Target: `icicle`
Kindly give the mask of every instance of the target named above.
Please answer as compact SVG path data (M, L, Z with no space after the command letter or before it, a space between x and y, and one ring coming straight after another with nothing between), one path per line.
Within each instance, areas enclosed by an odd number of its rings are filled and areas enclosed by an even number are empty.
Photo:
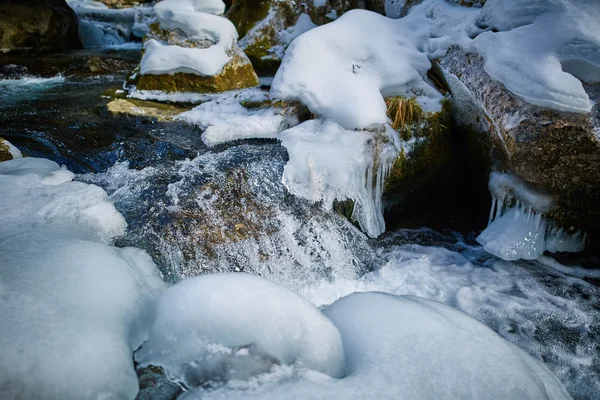
M494 218L494 214L495 208L497 208L498 199L494 196L492 196L492 200L491 205L488 222L488 226L491 224Z

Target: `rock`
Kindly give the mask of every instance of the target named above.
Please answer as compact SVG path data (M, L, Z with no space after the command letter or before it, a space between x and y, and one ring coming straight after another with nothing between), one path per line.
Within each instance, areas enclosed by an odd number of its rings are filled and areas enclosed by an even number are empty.
M59 74L71 75L75 74L84 76L93 75L127 75L139 62L139 51L135 50L107 51L100 51L79 50L66 52L40 54L12 53L4 54L1 63L7 63L0 66L0 78L7 79L17 79L27 75L43 77L53 77Z
M198 31L198 27L194 25L186 25L173 29L163 29L161 23L166 26L179 23L171 21L177 19L177 11L158 14L158 21L150 26L150 32L145 39L145 50L140 67L140 73L136 75L134 83L138 90L154 90L168 92L182 92L215 93L256 86L260 83L252 65L245 53L239 48L235 39L237 35L235 27L222 17L199 11L191 11L198 14L208 16L215 30ZM188 52L181 60L187 65L181 66L186 72L178 72L180 65L174 62L168 72L149 70L145 70L144 66L149 63L154 66L149 60L154 56L159 59L159 69L164 68L162 51L166 49L176 49L175 46L187 49L202 49L218 50L213 52L192 55ZM203 57L218 57L221 52L225 63L219 72L214 73L212 67L211 60L202 63L196 62ZM190 65L211 65L207 70L194 70ZM194 36L189 36L186 32L190 32ZM149 44L153 45L151 51Z
M128 98L126 99L114 99L107 104L108 111L116 115L126 115L145 118L158 121L167 121L172 120L174 116L189 109L174 105L142 100Z
M217 93L226 91L251 87L259 85L259 81L252 65L245 54L235 45L231 61L225 65L221 72L214 76L204 76L193 74L181 73L158 75L139 75L136 84L137 90L158 90L166 92L186 92L209 93Z
M274 75L283 57L285 50L293 38L313 26L323 25L336 19L348 10L359 8L359 0L336 0L324 2L317 6L321 2L292 2L273 0L262 1L258 0L233 0L225 15L234 23L241 38L239 42L240 46L248 56L260 75ZM382 13L383 3L372 6ZM302 13L307 15L301 19Z
M442 74L452 94L454 120L469 133L474 148L483 153L475 155L489 160L488 168L512 173L525 181L538 186L550 193L557 200L558 207L549 213L549 217L562 226L598 232L600 224L600 101L600 84L584 84L586 91L595 104L590 114L565 113L527 104L517 98L500 83L489 76L485 71L482 58L477 55L468 53L453 47L439 62Z
M6 161L22 157L21 152L13 145L8 141L0 137L0 161Z
M64 0L0 0L0 51L22 50L41 51L52 51L77 48L81 47L78 35L78 24L76 15Z
M139 4L146 3L150 3L154 1L155 0L96 0L112 8L125 8L132 7Z

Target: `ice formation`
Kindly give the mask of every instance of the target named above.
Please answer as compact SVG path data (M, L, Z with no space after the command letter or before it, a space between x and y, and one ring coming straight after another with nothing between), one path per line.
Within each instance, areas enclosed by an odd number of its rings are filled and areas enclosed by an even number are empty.
M348 130L334 122L317 119L308 121L287 130L277 136L288 151L289 160L285 167L282 179L286 187L291 193L315 202L322 201L324 207L332 210L334 201L350 199L355 202L353 217L358 221L362 229L371 237L376 237L385 231L382 200L384 180L398 151L391 140L387 143L387 136L378 137L373 132ZM383 149L377 146L378 139L382 144Z
M552 197L514 176L506 173L492 172L489 181L489 189L492 195L492 204L490 212L489 225L477 238L478 242L482 244L485 250L505 260L530 259L537 259L544 251L557 252L576 252L584 250L587 235L581 231L567 232L562 228L555 227L552 222L547 221L545 214L555 207Z
M149 26L155 19L153 7L139 5L129 8L117 9L108 7L103 3L91 0L68 0L67 2L77 14L79 21L79 36L84 48L141 48L141 40L150 31Z
M298 118L291 115L286 117L284 109L271 107L267 108L248 109L240 103L247 102L263 102L268 100L266 93L256 89L251 90L227 92L204 103L190 111L180 114L177 118L197 125L204 130L202 136L203 142L210 146L225 142L242 139L263 138L275 138L278 133L290 127L298 124Z
M71 181L74 175L48 160L32 158L22 158L0 163L0 214L3 218L0 230L0 377L3 398L42 398L51 400L115 398L134 399L139 389L131 354L146 339L149 317L149 303L163 288L164 284L158 275L155 265L146 253L138 249L113 247L106 244L113 237L124 232L125 222L100 187Z
M152 327L149 340L135 353L135 360L143 365L154 365L163 367L170 378L187 387L194 387L215 380L248 378L255 374L268 371L274 363L295 364L338 378L342 376L344 365L344 354L340 333L322 313L308 301L284 287L253 275L226 273L192 277L180 282L166 291L159 299L156 309L156 319Z
M270 399L293 398L325 399L329 398L362 399L366 398L415 400L420 399L547 399L558 400L571 398L557 378L542 364L503 339L486 326L459 311L437 302L417 297L368 292L352 294L338 300L323 311L341 332L346 358L345 376L340 380L310 373L271 375L271 379L278 383L269 382L267 378L245 386L237 385L212 391L191 391L184 399Z
M426 55L418 50L419 38L414 32L422 32L418 25L400 23L372 12L361 10L351 10L335 21L304 33L292 42L272 83L271 91L272 97L300 101L320 116L334 120L346 129L366 128L376 124L383 124L387 121L386 108L383 95L399 95L429 97L436 100L430 103L439 105L440 94L423 80L431 65Z
M591 111L591 104L580 80L591 83L600 81L600 2L593 0L488 0L482 8L470 8L451 5L443 0L424 0L421 4L414 6L406 17L394 20L363 10L350 11L334 22L311 30L297 38L289 47L273 82L272 94L281 98L299 100L320 116L334 120L346 128L363 128L386 121L383 97L390 95L417 96L426 106L439 104L439 95L426 79L431 59L443 56L451 45L456 45L468 52L479 53L484 59L485 70L517 96L532 104L564 111L585 113ZM390 2L390 9L400 10Z
M140 63L140 73L154 75L182 73L188 73L206 76L213 76L219 73L222 69L231 59L232 49L238 37L235 27L229 20L221 16L225 6L221 0L164 0L155 5L154 10L162 28L171 30L178 29L184 32L189 40L208 41L213 44L205 48L190 48L173 45L166 45L154 39L147 40L144 45L145 52Z

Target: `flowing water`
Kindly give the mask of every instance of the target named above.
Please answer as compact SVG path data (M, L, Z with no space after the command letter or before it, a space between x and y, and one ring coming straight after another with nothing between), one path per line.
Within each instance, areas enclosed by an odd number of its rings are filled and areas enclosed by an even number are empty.
M397 229L376 239L369 239L341 216L289 194L280 181L288 155L277 141L243 141L208 149L202 144L199 130L183 123L160 123L145 119L111 115L105 110L108 99L101 96L106 89L120 86L123 76L32 78L0 82L0 134L21 149L25 155L49 158L78 173L78 179L104 187L128 222L128 232L116 245L141 247L151 254L166 279L171 282L202 273L221 271L243 271L258 274L294 289L318 305L325 305L350 292L370 290L422 296L444 302L473 316L548 365L577 399L598 399L600 389L600 271L565 264L600 265L600 261L594 257L557 259L545 255L534 261L505 262L489 255L474 241L475 233L436 232L430 229Z

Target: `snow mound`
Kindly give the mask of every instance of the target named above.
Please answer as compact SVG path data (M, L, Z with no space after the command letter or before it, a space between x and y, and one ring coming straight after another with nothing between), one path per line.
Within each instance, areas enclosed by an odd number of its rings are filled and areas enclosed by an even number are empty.
M148 40L144 45L145 52L140 63L140 73L154 75L186 73L208 76L216 76L231 59L231 51L238 38L237 32L233 24L228 20L220 16L224 10L224 3L219 0L165 0L155 5L154 10L160 24L163 29L183 31L189 40L200 41L208 41L213 44L205 48L191 48L164 44L154 39Z
M491 172L489 182L489 189L492 196L492 203L488 227L478 236L477 241L482 244L487 252L509 261L521 259L535 259L546 251L555 252L581 252L585 247L587 235L582 231L568 232L547 220L545 214L555 208L555 202L551 196L513 175L504 173Z
M600 2L593 0L511 0L507 1L494 0L486 2L477 21L477 25L486 27L487 31L476 38L471 46L485 58L485 69L494 78L502 82L509 90L529 103L564 111L588 113L591 109L591 103L580 80L600 83ZM494 33L490 29L496 29L502 32Z
M131 354L146 338L149 319L149 303L164 286L150 257L141 250L129 248L118 249L102 243L123 232L125 222L101 189L95 186L71 181L74 176L51 161L32 158L24 158L0 163L0 215L4 216L0 229L0 360L0 386L5 399L42 398L51 400L115 398L134 399L139 388Z
M317 119L308 121L283 132L277 136L289 153L289 160L284 169L283 182L287 189L293 194L315 202L321 201L326 209L333 209L334 200L352 199L355 203L353 216L359 223L362 229L373 238L385 231L382 200L383 182L397 153L395 146L383 144L384 150L378 149L378 140L383 143L384 139L371 132L348 130L334 122Z
M506 341L486 326L463 313L438 302L411 296L398 296L374 292L351 294L326 307L323 312L341 332L346 358L345 377L337 380L312 373L273 373L261 380L249 382L244 386L238 384L212 391L204 390L193 391L184 397L188 399L279 399L284 398L307 399L326 399L330 398L361 399L367 398L416 400L425 399L471 399L475 400L526 399L572 399L559 381L547 368L520 349Z
M215 380L243 378L268 370L276 363L291 364L296 362L306 368L316 370L334 377L342 376L344 364L344 355L340 334L330 321L308 301L284 287L253 275L228 273L206 275L185 279L163 293L156 307L156 318L148 340L135 354L135 359L143 366L154 365L163 367L170 378L187 387L194 387Z
M299 100L320 116L334 120L347 129L362 128L387 121L383 97L393 95L416 97L427 109L436 110L441 95L428 82L426 75L431 65L429 60L443 56L451 46L458 46L466 51L480 54L484 59L484 68L490 76L504 84L508 90L528 103L561 111L588 113L592 105L581 81L592 83L600 81L600 2L593 0L488 0L482 8L459 7L442 0L424 0L421 4L414 6L406 17L394 20L365 10L352 10L333 22L306 32L292 42L273 81L272 94L283 99Z
M430 97L437 100L430 103L439 105L440 95L423 80L431 65L426 55L419 50L418 36L414 32L421 32L418 25L401 23L372 12L361 10L351 10L335 21L308 31L295 39L289 47L273 81L271 91L272 97L290 100L299 100L315 113L322 117L334 120L346 129L364 128L387 122L386 107L383 96L397 95Z
M125 220L108 199L106 192L97 186L72 181L75 175L50 160L35 158L21 158L0 163L0 186L3 192L2 201L3 212L0 213L3 217L2 232L8 234L21 233L38 230L40 226L51 226L53 230L69 233L82 238L107 243L114 237L124 234L126 226Z
M180 114L177 118L197 125L204 130L202 137L205 144L211 146L230 141L243 139L262 138L275 138L278 133L292 126L297 125L299 121L297 117L284 115L284 109L271 107L267 108L249 109L240 104L247 101L257 102L268 101L267 93L256 90L251 91L243 91L227 92L204 103L190 111Z

